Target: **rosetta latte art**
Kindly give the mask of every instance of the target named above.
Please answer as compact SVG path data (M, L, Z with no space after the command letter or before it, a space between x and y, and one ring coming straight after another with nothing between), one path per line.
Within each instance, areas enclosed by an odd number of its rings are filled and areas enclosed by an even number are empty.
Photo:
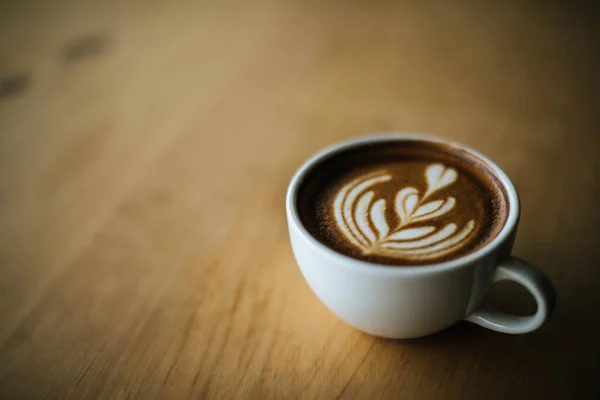
M384 171L364 176L352 181L346 185L336 194L334 202L334 213L337 226L351 244L357 248L365 255L382 255L416 260L431 259L445 255L461 248L475 227L475 220L470 220L460 230L456 223L449 223L443 227L425 223L446 214L454 208L456 201L453 196L445 199L429 200L437 191L455 182L457 178L457 171L436 162L428 166L425 171L427 189L422 196L415 187L407 187L399 190L395 197L394 208L400 222L392 230L386 219L386 199L375 199L375 192L369 189L378 184L391 180L392 176Z

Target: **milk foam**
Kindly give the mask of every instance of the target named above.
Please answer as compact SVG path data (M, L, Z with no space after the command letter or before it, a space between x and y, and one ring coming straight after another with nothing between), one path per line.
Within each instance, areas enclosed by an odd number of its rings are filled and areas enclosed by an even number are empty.
M387 206L385 198L377 198L377 191L373 189L379 184L392 180L393 176L384 169L355 179L345 185L336 193L333 204L334 218L337 226L349 243L364 255L378 255L411 260L424 260L433 259L462 249L467 243L476 226L475 220L470 220L463 226L459 228L456 223L449 223L444 226L435 223L436 218L451 213L456 205L456 199L450 196L444 199L434 199L436 192L453 184L459 178L456 170L439 163L432 163L425 168L424 177L427 188L422 196L415 187L398 188L393 206L399 222L392 228L386 218L386 210Z

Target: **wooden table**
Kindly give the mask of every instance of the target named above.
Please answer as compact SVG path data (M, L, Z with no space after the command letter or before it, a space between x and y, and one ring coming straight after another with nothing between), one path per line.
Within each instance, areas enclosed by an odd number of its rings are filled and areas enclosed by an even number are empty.
M0 399L186 398L327 399L331 398L442 399L591 399L600 394L600 287L600 177L599 58L597 9L500 3L496 6L467 1L453 7L419 2L314 1L260 2L84 2L1 2L0 8ZM463 323L428 338L403 341L384 340L362 334L337 319L313 295L296 267L288 242L283 197L291 175L305 158L327 144L366 133L395 130L429 132L474 146L504 167L521 192L523 213L515 253L541 267L555 282L559 303L551 321L532 335L508 336ZM515 287L499 287L491 299L519 313L531 308L531 299Z

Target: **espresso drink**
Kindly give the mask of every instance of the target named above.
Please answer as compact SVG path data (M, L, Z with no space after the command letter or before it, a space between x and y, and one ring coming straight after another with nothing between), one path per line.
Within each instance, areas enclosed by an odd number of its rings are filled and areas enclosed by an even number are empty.
M303 224L314 237L325 245L343 254L366 261L397 266L415 266L439 263L462 257L486 245L498 234L505 222L508 212L507 195L497 177L485 163L474 155L448 145L422 141L391 141L365 145L343 151L324 160L307 173L300 187L297 205Z

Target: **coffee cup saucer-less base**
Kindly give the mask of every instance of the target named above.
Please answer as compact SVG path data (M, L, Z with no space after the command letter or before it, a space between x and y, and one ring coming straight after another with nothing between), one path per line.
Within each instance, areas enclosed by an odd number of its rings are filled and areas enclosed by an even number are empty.
M423 134L399 133L364 137L337 144L318 153L302 165L291 180L286 197L286 209L290 238L295 257L305 279L318 298L341 319L360 330L373 335L390 338L414 338L436 333L462 320L466 320L496 331L515 334L530 332L539 328L552 313L555 302L555 292L548 278L538 269L520 259L510 256L517 229L520 212L518 195L514 186L506 174L488 158L474 150L462 145ZM297 208L298 190L308 172L323 160L349 149L380 142L405 142L422 141L456 147L480 159L496 174L507 193L509 209L505 224L498 234L483 247L462 257L442 263L416 267L389 266L359 260L334 251L313 237L303 225ZM512 280L524 286L536 300L537 310L535 314L527 317L516 316L490 309L480 303L494 283L503 280Z

